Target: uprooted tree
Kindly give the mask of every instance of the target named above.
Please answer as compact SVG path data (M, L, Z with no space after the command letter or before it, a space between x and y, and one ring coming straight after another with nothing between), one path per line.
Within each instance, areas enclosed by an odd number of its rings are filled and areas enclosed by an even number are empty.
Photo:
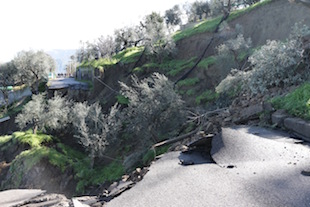
M145 147L149 147L150 145L159 141L166 136L173 136L180 125L184 123L183 102L178 94L173 89L173 83L169 81L167 77L158 73L154 73L152 76L139 81L134 75L132 78L132 86L129 86L124 83L121 83L121 94L129 99L128 107L123 109L126 127L126 131L139 139L140 146Z

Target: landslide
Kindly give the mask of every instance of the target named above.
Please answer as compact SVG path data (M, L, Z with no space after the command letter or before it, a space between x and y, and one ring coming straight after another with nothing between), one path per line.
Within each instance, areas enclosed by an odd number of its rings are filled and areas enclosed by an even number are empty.
M119 85L118 81L129 83L130 74L134 74L142 78L148 76L155 71L166 74L172 81L179 79L186 71L190 70L197 60L203 53L208 44L212 41L201 62L186 78L182 85L176 88L189 106L195 106L204 104L203 98L208 95L231 70L220 66L213 57L216 55L216 47L228 39L235 38L237 33L241 31L245 38L251 38L253 48L256 48L266 43L267 40L285 40L288 36L295 23L301 23L310 26L310 11L308 7L298 3L291 3L286 0L268 0L263 4L255 5L250 9L245 9L241 11L235 11L230 14L227 21L222 24L223 26L218 33L213 33L215 27L203 32L198 33L176 40L177 54L167 60L155 61L142 55L142 59L137 62L139 56L135 57L134 61L127 63L119 62L113 65L105 66L103 71L96 73L101 81L108 85L108 87L95 79L94 99L105 99L104 103L107 109L115 102ZM191 30L204 31L204 27L210 27L210 24L214 24L213 20L207 20L190 26L183 30L178 32L175 37L181 33L182 35Z

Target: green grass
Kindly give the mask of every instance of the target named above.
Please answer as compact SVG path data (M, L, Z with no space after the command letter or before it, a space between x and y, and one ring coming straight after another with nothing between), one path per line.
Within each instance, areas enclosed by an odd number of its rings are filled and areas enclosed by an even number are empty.
M144 64L143 66L135 68L134 71L135 72L140 72L145 70L143 69L158 69L162 71L167 75L174 76L178 75L178 74L186 69L191 68L195 63L196 57L194 57L187 60L181 60L175 59L165 60L164 62L160 63L155 63L153 62Z
M198 67L201 68L208 69L211 65L215 64L216 60L217 59L213 56L208 56L210 57L205 58L199 62Z
M253 10L270 3L274 0L265 0L261 2L259 2L257 3L248 7L242 9L236 10L232 12L231 13L228 19L228 21L231 21L235 19L240 16L250 12L253 11Z
M124 50L115 55L111 58L101 58L97 60L85 61L84 61L78 66L79 68L84 67L98 68L99 70L103 71L104 69L114 65L119 62L123 63L124 64L132 63L136 62L144 49L143 47L132 47Z
M133 72L136 73L140 73L144 71L143 67L137 67L133 69Z
M48 135L38 132L37 134L33 134L31 130L29 130L25 132L14 132L12 136L13 140L16 144L16 142L23 144L27 144L31 147L38 147L46 143L52 142L53 139L52 136Z
M184 70L192 67L195 63L196 57L194 57L187 60L182 60L174 59L166 60L163 62L159 64L160 63L155 63L153 62L144 64L142 67L135 68L134 71L139 72L144 70L145 69L158 69L162 71L166 74L171 76L175 76L177 75Z
M115 161L106 166L98 166L90 169L90 158L85 154L76 150L75 150L68 146L60 143L56 145L61 149L60 152L48 154L50 163L58 167L63 170L67 168L68 166L73 168L74 172L74 177L78 182L76 187L76 191L80 193L84 192L86 187L92 185L92 186L96 185L98 186L102 184L106 181L114 181L120 178L124 173L124 169L121 162Z
M218 94L215 92L211 90L207 90L197 97L196 96L196 100L195 100L197 105L199 105L203 103L206 103L214 101L218 98Z
M272 99L271 101L274 107L278 109L284 109L290 114L294 116L310 120L310 84L308 83L307 83L299 87L294 91L290 93L283 97L277 97Z
M177 85L180 87L185 86L191 86L195 85L200 82L199 78L195 77L197 78L189 78L179 81Z
M99 167L92 169L88 168L90 167L86 165L79 166L79 170L75 177L77 177L79 181L76 188L77 192L83 192L85 188L86 187L91 185L93 186L95 185L99 186L105 182L108 181L114 181L120 178L124 173L125 172L123 167L121 163L116 161L115 161L104 167Z
M216 28L222 18L222 16L221 16L214 18L205 20L189 28L176 32L174 36L173 37L175 41L179 41L180 40L200 33L209 32L213 32ZM259 7L267 4L273 1L271 0L266 0L261 2L260 2L253 5L249 7L231 12L231 13L227 21L231 21Z
M147 69L150 68L156 68L160 67L160 64L152 62L151 63L147 63L142 66L142 67Z
M129 103L129 99L126 97L120 94L116 96L117 100L117 101L119 104L128 105Z
M112 59L108 58L101 58L97 60L85 61L84 61L77 67L85 67L100 68L98 69L103 70L106 66L110 66L115 64L119 61L117 59L111 58Z
M205 20L199 23L192 27L185 29L181 31L176 32L173 38L176 41L178 41L182 39L187 38L196 34L207 32L211 32L211 31L215 30L215 29L221 20L222 16L219 16L219 17L211 19Z
M196 91L194 89L191 89L187 90L185 94L188 96L190 96L195 95Z
M182 60L172 59L174 60L167 61L159 65L159 68L169 75L171 76L175 76L186 69L193 67L195 63L196 57L193 57L193 58L186 60Z
M0 146L2 146L11 140L12 140L12 136L10 135L6 135L4 136L0 136Z
M0 136L0 148L6 144L11 140L17 145L21 143L28 144L31 148L20 153L13 161L10 167L10 171L13 177L12 177L11 181L16 188L20 186L23 176L38 163L43 159L48 160L50 164L58 168L63 172L67 169L73 168L74 174L74 178L78 181L76 189L77 193L82 193L88 185L100 185L106 181L113 181L118 179L124 174L124 169L121 162L113 162L105 166L98 166L94 168L90 168L90 158L85 154L61 143L53 144L52 141L57 141L57 139L45 134L39 133L35 135L29 130L25 132L16 132L9 136ZM47 144L58 147L53 148L46 146Z
M117 62L120 62L125 64L137 62L138 58L142 53L144 49L144 47L130 47L132 48L128 48L120 52L114 56L113 55L113 59L117 60Z

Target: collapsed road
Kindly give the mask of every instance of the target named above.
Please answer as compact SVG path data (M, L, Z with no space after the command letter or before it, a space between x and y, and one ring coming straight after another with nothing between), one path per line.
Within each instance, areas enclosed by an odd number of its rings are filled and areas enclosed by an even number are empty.
M221 133L212 139L211 159L204 157L197 158L197 154L195 152L192 158L187 154L185 159L192 159L190 165L180 165L180 160L184 160L184 155L180 152L172 152L165 155L159 160L152 165L142 181L138 183L132 188L109 202L105 205L110 207L125 206L207 206L211 207L226 206L297 206L301 207L310 205L310 177L306 176L310 165L310 149L308 145L297 139L290 138L288 134L257 127L236 127L234 128L223 128ZM200 160L195 164L197 159Z

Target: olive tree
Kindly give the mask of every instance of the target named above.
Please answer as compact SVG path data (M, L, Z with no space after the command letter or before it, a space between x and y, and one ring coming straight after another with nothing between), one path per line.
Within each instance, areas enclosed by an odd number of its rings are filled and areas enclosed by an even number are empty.
M304 36L309 35L310 33L310 29L304 25L296 24L293 29L289 37L284 42L277 40L267 41L267 43L253 53L249 58L250 66L251 64L250 70L246 71L235 71L224 79L217 88L217 92L224 92L241 86L243 92L249 93L253 95L266 93L271 88L277 87L284 88L293 85L297 85L310 79L309 65L310 64L307 52L304 43Z
M167 25L171 25L173 26L180 25L182 22L181 17L182 13L180 9L179 5L175 5L174 7L170 9L165 11L165 20Z
M31 50L29 51L20 51L14 59L13 62L18 72L18 73L21 77L22 82L23 82L33 87L33 90L34 94L38 94L39 90L39 85L40 81L41 81L48 78L48 73L54 71L56 67L56 64L53 58L49 55L42 51L38 51L36 52Z
M139 46L145 38L144 35L143 29L140 24L135 26L128 27L124 27L120 29L116 29L114 32L115 38L115 42L116 46L115 47L117 52L127 49L127 48Z
M216 48L218 53L217 55L218 63L222 68L225 67L229 70L236 67L239 69L242 69L242 65L241 65L244 60L249 53L250 47L251 49L252 42L250 38L245 39L243 35L242 34L238 34L236 38L230 39L221 44Z
M68 116L70 108L69 107L69 103L66 99L56 95L56 96L48 100L47 101L44 94L32 95L32 100L27 103L23 108L22 112L16 116L16 122L21 129L28 127L32 127L33 134L36 134L39 129L44 131L48 129L60 129L66 126L69 121Z
M153 55L158 58L162 58L174 52L175 50L175 43L167 26L165 23L164 18L159 14L155 12L151 14L146 16L143 23L141 23L142 26L145 32L144 47L145 45L146 50L149 54Z
M248 82L249 88L253 94L263 93L272 87L286 87L291 85L298 84L308 79L310 76L309 68L305 67L300 68L301 63L306 60L304 57L303 36L310 34L310 28L306 26L302 26L297 23L294 27L290 36L285 42L275 40L271 41L267 41L267 44L263 46L252 55L249 60L253 68L248 78Z
M142 80L138 80L136 76L132 76L132 86L129 86L121 82L121 94L129 99L128 107L123 109L124 119L126 127L126 131L130 134L138 138L141 147L147 147L151 144L157 142L163 136L175 135L174 132L184 120L183 106L183 102L178 94L177 95L173 88L173 83L169 81L167 77L158 73L154 73L151 77L146 78Z
M0 90L2 93L4 101L4 113L7 113L7 109L9 104L9 91L8 86L10 86L14 85L16 80L17 80L17 72L16 68L12 62L8 62L0 65Z
M89 152L89 156L91 160L91 167L93 167L95 158L98 157L102 157L107 146L108 145L116 140L118 134L122 126L121 115L119 111L119 106L115 105L111 108L109 113L107 114L102 113L101 106L97 103L89 105L86 102L82 103L78 103L74 104L71 114L71 121L74 129L75 135L74 135L79 141L85 149Z
M189 22L195 22L195 21L204 19L208 17L210 12L211 12L210 7L210 5L208 1L196 1L185 7L187 16Z

